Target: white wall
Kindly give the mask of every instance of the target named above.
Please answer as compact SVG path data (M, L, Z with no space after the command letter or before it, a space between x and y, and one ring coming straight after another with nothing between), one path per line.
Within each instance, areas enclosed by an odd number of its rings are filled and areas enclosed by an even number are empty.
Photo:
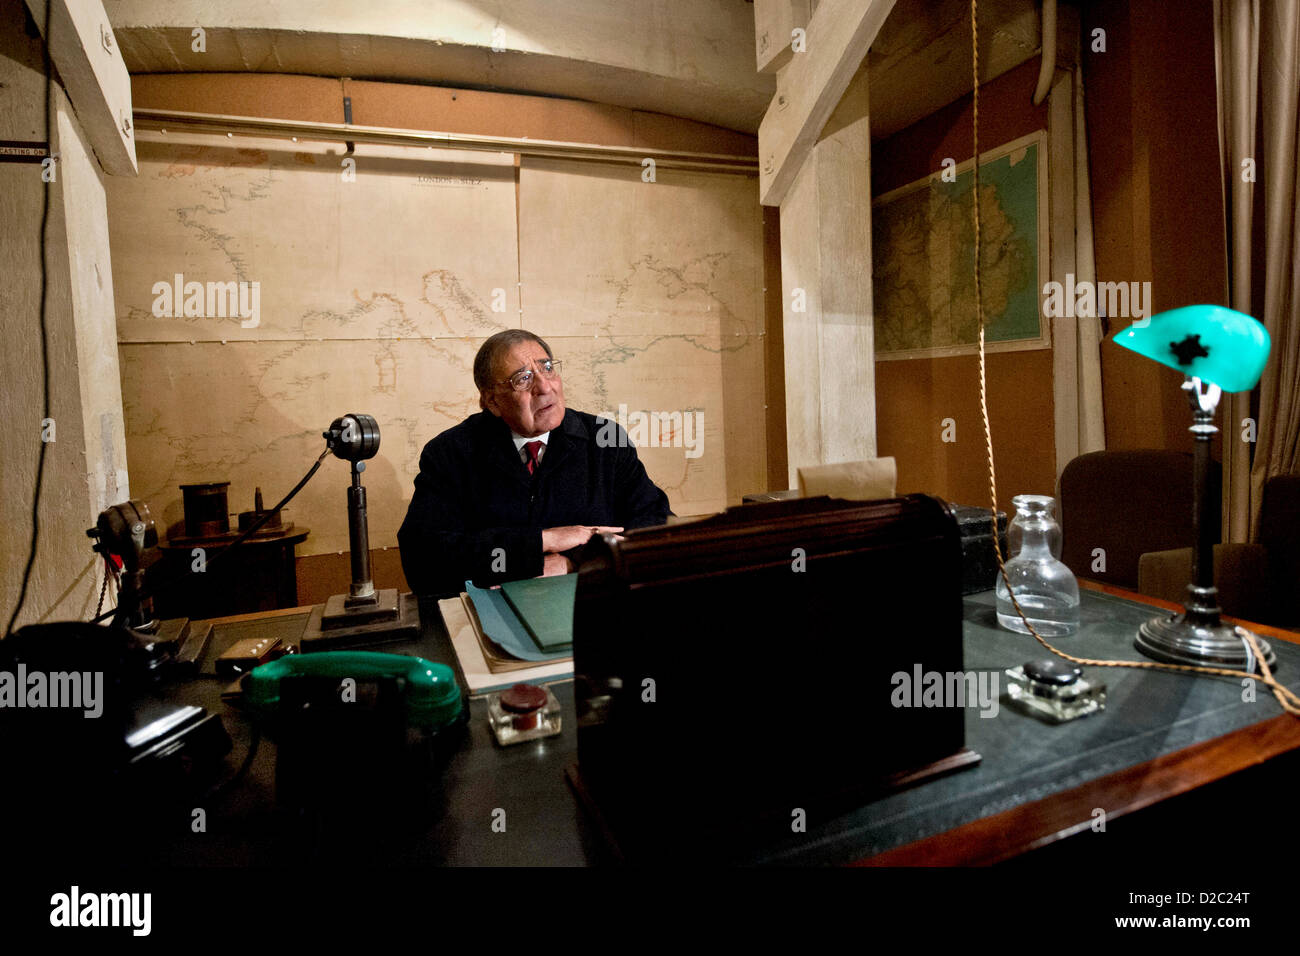
M0 407L4 408L11 438L1 458L0 522L6 531L0 553L0 608L6 624L17 599L30 542L32 497L41 442L42 382L40 315L40 223L47 190L52 201L47 243L48 288L47 309L51 402L55 441L48 444L41 502L39 549L24 610L17 623L90 617L98 594L99 566L85 534L103 508L129 497L104 188L100 172L65 95L56 87L54 148L59 156L54 182L43 183L40 164L0 164L0 260L6 267L0 293L4 348L0 348ZM0 1L0 138L28 142L44 140L44 81L39 40L29 35L22 0Z

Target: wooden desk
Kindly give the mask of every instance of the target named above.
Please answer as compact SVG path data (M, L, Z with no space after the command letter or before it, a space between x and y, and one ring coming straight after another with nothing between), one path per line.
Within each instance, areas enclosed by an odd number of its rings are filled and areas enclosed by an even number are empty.
M860 861L861 866L932 866L983 865L1001 862L1090 829L1095 808L1104 807L1108 820L1114 820L1207 785L1278 756L1300 750L1300 719L1283 712L1263 721L1105 776L1052 796L1024 804L925 839L919 840ZM1177 604L1089 580L1079 581L1084 588L1171 611L1181 610ZM1270 640L1300 644L1300 633L1227 618ZM1257 693L1272 700L1271 691L1259 684ZM1293 675L1282 674L1281 679L1291 685Z
M982 766L888 796L832 821L809 821L809 833L756 857L755 861L802 865L858 862L876 866L984 864L1039 857L1057 847L1105 844L1108 854L1125 838L1090 839L1094 808L1103 807L1113 831L1177 802L1178 797L1216 784L1260 764L1300 766L1300 719L1281 713L1268 690L1257 687L1260 720L1251 722L1234 706L1211 707L1210 726L1229 715L1237 724L1230 732L1208 735L1198 699L1234 697L1235 687L1167 675L1106 669L1099 675L1112 689L1113 710L1056 728L1010 712L988 721L968 711L968 745L985 754ZM598 832L567 787L562 770L577 756L572 681L553 685L563 710L564 733L557 738L501 749L490 739L484 699L471 699L469 730L438 779L442 796L436 819L416 824L393 855L369 862L429 865L591 865L609 861ZM242 789L209 809L210 827L231 835L224 843L186 837L167 849L165 862L256 865L301 862L301 846L275 848L264 838L274 802L275 745L264 739ZM967 598L967 664L973 670L993 654L1001 667L1020 662L1027 637L989 630L991 593ZM218 619L209 658L230 641L271 629L288 639L305 624L308 608ZM423 602L424 632L419 642L373 648L414 654L457 666L436 602ZM1166 604L1109 588L1094 587L1089 613L1141 619L1144 609L1115 602L1121 598L1160 608ZM1282 678L1293 684L1299 670L1294 633L1258 627L1288 660ZM1109 738L1095 767L1068 750L1053 750L1054 742L1080 739L1081 732L1088 739ZM220 710L214 698L225 681L198 681L186 692L192 701ZM1217 822L1244 837L1250 835L1251 818L1234 802ZM244 719L227 710L222 714L237 744L232 760L242 759L249 733ZM492 832L486 814L503 807L511 820L507 834ZM1035 751L1044 763L1012 768L1016 750ZM1127 722L1145 719L1155 727L1138 733L1138 745L1127 740ZM1291 827L1274 817L1278 832L1269 837L1296 843ZM1139 744L1160 751L1153 759L1129 759ZM1128 652L1087 656L1138 658L1129 644ZM1154 699L1151 688L1158 687L1167 699ZM1022 745L1013 734L1030 734Z

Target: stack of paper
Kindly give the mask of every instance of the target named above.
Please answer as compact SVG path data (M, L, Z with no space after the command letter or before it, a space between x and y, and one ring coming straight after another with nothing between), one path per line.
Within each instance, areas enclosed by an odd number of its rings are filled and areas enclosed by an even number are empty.
M440 608L471 693L480 693L524 682L572 677L572 616L577 574L509 583L499 589L480 589L467 582L465 591L459 598L440 601Z

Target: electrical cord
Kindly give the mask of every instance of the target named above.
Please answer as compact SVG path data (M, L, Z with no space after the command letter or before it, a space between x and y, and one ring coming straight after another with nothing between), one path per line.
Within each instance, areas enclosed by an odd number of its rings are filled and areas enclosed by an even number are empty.
M108 571L105 567L103 579L96 608L96 617L101 613L104 599L107 590L108 580Z
M50 380L47 314L48 272L46 261L46 244L52 194L57 175L53 181L44 183L45 189L40 231L40 312L42 385L43 389L43 420L50 420ZM13 633L15 623L25 603L38 548L39 537L40 501L48 444L42 435L32 505L32 526L30 546L17 601L5 630L6 635ZM43 65L45 72L45 135L48 158L54 163L53 108L53 68L49 53L53 3L46 3L44 41L42 49Z
M103 579L96 608L96 616L100 615L107 590L110 576L111 576L111 563L109 558L105 555L104 562Z
M993 529L993 544L1000 575L1016 611L1032 636L1050 652L1077 665L1159 670L1257 680L1269 687L1284 710L1300 717L1300 697L1276 680L1266 662L1254 634L1239 626L1234 629L1251 650L1262 672L1262 677L1244 670L1146 661L1103 660L1077 657L1057 649L1041 636L1025 614L1010 584L998 537L998 508L995 470L987 396L984 317L982 312L980 259L981 233L979 194L978 104L979 96L977 0L971 0L973 92L972 97L973 129L974 287L978 332L980 403L986 444Z

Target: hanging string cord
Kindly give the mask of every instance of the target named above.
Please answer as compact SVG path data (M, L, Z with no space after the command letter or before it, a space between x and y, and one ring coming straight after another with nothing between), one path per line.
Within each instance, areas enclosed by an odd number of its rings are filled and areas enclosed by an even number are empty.
M1263 674L1258 676L1236 669L1175 664L1150 661L1118 661L1076 657L1057 649L1041 636L1025 614L1010 584L998 536L998 503L991 431L987 399L985 329L981 291L981 264L980 175L978 129L979 73L977 0L971 0L973 94L972 99L973 176L974 290L978 329L980 405L986 443L994 548L1000 576L1016 612L1032 636L1050 652L1077 665L1159 670L1240 678L1249 677L1268 686L1284 710L1300 717L1300 697L1274 679L1254 634L1238 626L1236 632L1249 646Z

